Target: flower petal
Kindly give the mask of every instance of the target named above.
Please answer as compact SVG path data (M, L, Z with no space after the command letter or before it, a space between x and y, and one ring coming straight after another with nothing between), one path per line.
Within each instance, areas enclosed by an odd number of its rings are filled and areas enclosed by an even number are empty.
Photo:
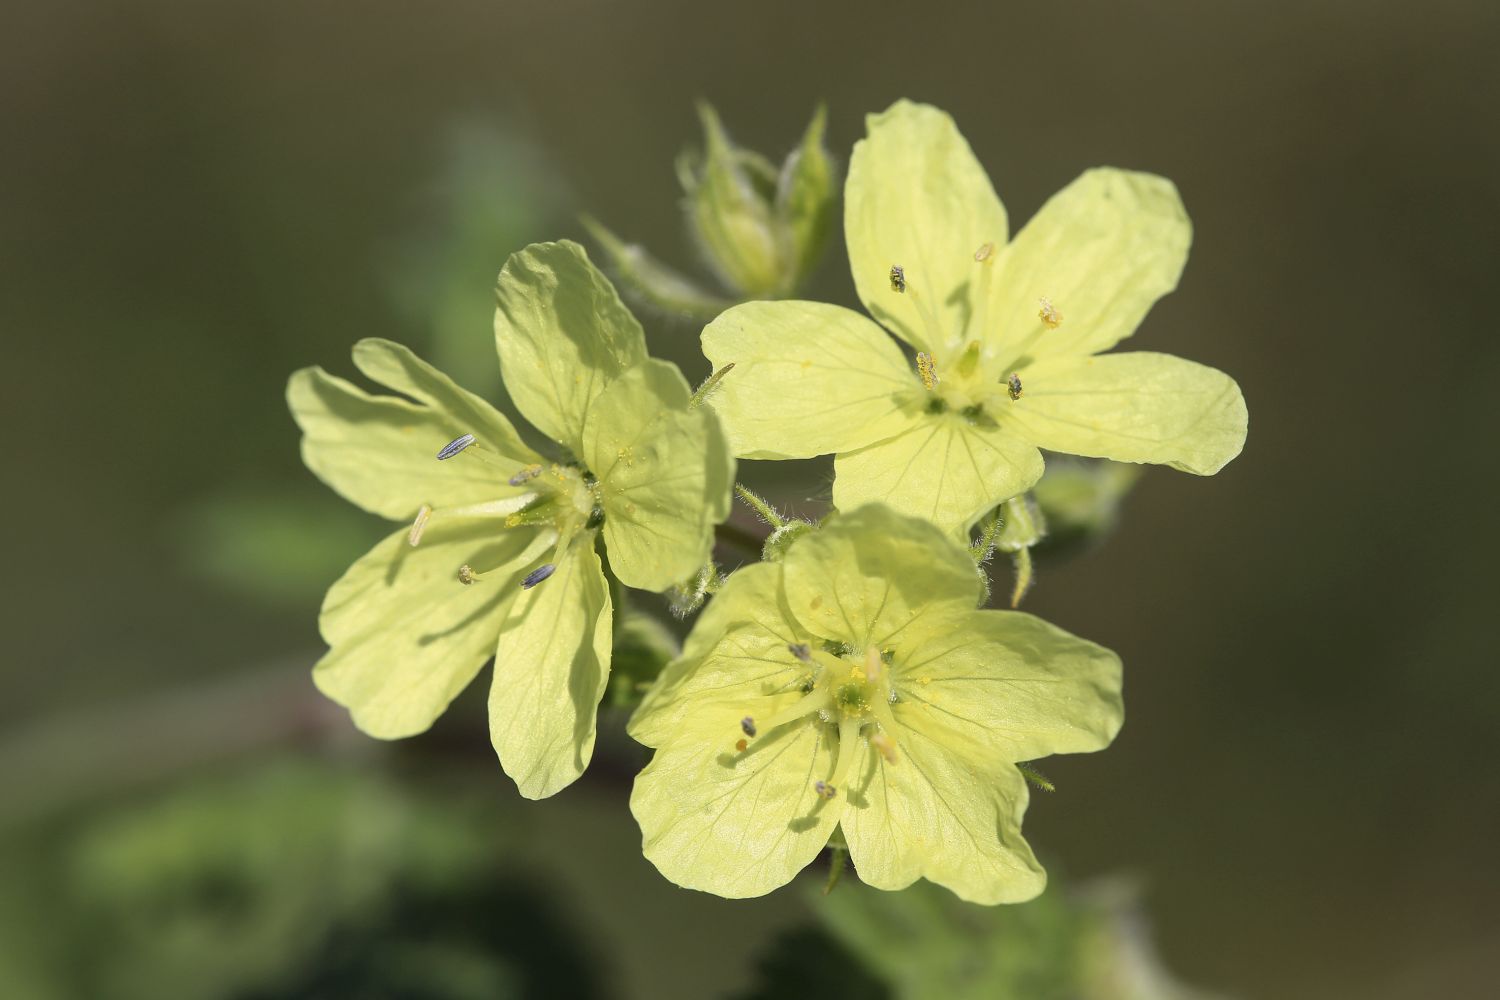
M571 546L558 559L554 574L527 590L511 585L516 596L500 631L489 703L491 740L504 770L516 783L522 796L531 799L547 798L578 779L591 759L595 741L597 708L605 691L610 665L612 614L610 598L598 555L585 539Z
M818 636L862 648L873 645L882 648L894 642L920 615L973 610L982 597L982 584L971 557L929 522L901 515L877 503L838 515L821 529L794 543L783 562L783 586L787 604L805 629Z
M1090 752L1110 744L1123 722L1120 659L1111 651L1070 634L1026 613L983 609L958 616L925 619L907 630L893 650L892 679L900 696L892 711L901 728L919 730L930 740L978 763L1027 761L1055 753Z
M748 302L720 314L702 333L703 350L716 370L735 365L707 401L723 421L735 455L759 459L794 459L855 449L897 434L911 423L907 411L923 390L901 350L879 326L857 313L837 306L804 301Z
M868 137L854 146L846 185L845 228L850 263L858 295L873 317L914 346L931 352L962 341L973 309L968 281L975 272L975 252L987 242L1001 248L1008 237L1006 213L987 176L949 115L933 107L900 100L885 112L867 117ZM894 291L890 275L894 264L904 269L906 292Z
M1109 168L1090 169L1047 202L1003 251L992 287L990 326L999 345L1038 357L1102 352L1132 334L1156 300L1174 289L1185 264L1191 240L1191 225L1174 184L1162 177ZM1039 316L1042 296L1052 302L1061 323L1049 330Z
M326 696L349 709L356 725L371 736L390 739L425 731L488 660L508 606L519 589L514 583L537 548L537 535L529 531L496 532L494 520L462 519L432 522L416 549L408 545L406 528L392 534L359 559L327 593L319 619L320 631L331 648L314 669L314 682ZM459 583L456 572L465 563L481 568L485 578L469 587Z
M838 819L843 800L822 800L813 785L831 776L833 767L832 742L824 724L810 719L787 725L757 741L747 753L733 753L728 736L738 729L739 710L729 705L707 705L658 752L635 780L630 807L642 830L644 854L666 878L679 885L735 899L763 895L787 883L823 849Z
M736 571L696 621L684 647L684 655L665 668L631 718L628 733L639 742L657 748L706 709L728 708L736 721L766 696L793 689L808 669L789 650L789 644L807 642L813 638L793 617L781 592L782 567L778 564L757 563Z
M1212 368L1164 354L1140 352L1040 360L1023 371L1024 395L1008 409L1013 427L1039 447L1054 451L1120 461L1164 464L1195 474L1211 476L1241 452L1247 432L1247 408L1238 386L1230 377Z
M603 528L611 569L624 585L660 592L688 577L708 560L713 542L713 526L727 515L734 465L716 418L701 408L690 408L691 390L678 369L669 362L649 359L614 380L592 405L584 430L581 457L599 480L605 516Z
M582 247L568 241L534 244L510 256L497 280L495 330L503 380L516 405L537 428L576 453L580 451L580 437L589 407L610 381L647 357L642 327L620 300L613 286L591 263Z
M522 492L507 485L504 476L475 458L437 462L437 452L460 434L474 433L480 445L521 467L537 460L533 452L521 444L509 422L484 401L466 392L402 347L388 342L362 341L355 351L356 362L368 373L428 405L393 396L371 394L318 368L305 368L291 375L286 396L294 418L303 432L302 453L305 464L336 492L361 508L389 519L410 519L423 504L459 505L496 499ZM382 361L391 361L390 367L370 363L377 342Z
M480 445L523 466L537 460L536 453L522 442L511 422L480 396L462 388L440 370L420 358L404 345L380 338L366 338L357 342L352 351L353 363L366 377L449 416L467 433L474 433Z
M954 413L927 416L902 435L836 457L833 500L842 511L874 500L885 503L901 512L929 520L956 536L963 534L982 513L1031 487L1044 471L1041 456L1033 445L1004 426L972 424Z
M983 904L1023 902L1041 893L1047 877L1019 830L1030 795L1021 774L1010 764L980 765L954 754L916 730L898 735L898 762L889 764L867 744L861 747L855 773L865 776L852 787L840 822L859 879L878 888L898 891L921 877L944 886L966 901Z

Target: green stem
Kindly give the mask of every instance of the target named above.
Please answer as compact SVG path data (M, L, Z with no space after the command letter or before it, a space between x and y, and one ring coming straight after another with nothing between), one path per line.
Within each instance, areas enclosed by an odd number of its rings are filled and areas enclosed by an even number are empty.
M734 368L735 363L731 362L711 373L709 377L701 384L690 399L689 408L697 408L717 386L722 379Z
M845 848L837 846L830 846L830 870L828 879L823 890L825 896L831 893L838 883L845 869L848 852Z
M785 526L786 522L769 503L742 484L736 483L733 489L740 500L753 509L768 523L774 528L780 528Z

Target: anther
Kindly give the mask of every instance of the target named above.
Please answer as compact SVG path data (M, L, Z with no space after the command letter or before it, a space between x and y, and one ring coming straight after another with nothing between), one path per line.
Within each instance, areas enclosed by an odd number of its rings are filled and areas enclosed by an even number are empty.
M522 588L528 590L536 586L554 574L556 568L554 564L549 563L543 565L526 576L521 583Z
M436 456L439 461L447 460L459 454L476 442L475 435L466 433L450 442L439 451Z
M420 543L427 523L433 512L429 505L424 504L419 510L408 534L408 542L410 546L415 547Z
M541 474L544 468L539 464L534 463L519 471L510 477L508 481L509 485L514 486L519 486Z
M745 752L748 746L748 743L746 739L740 739L735 744L736 751L741 753Z
M895 764L897 760L896 743L886 732L879 732L870 737L870 742L885 760L889 764Z
M893 264L890 269L889 276L891 290L898 293L904 293L906 290L906 280L904 268L897 264Z
M991 256L995 248L994 242L986 242L977 249L974 254L974 260L977 262L984 262Z
M1018 400L1022 397L1023 391L1022 383L1018 373L1013 372L1009 377L1007 381L1007 386L1010 397L1012 401Z
M1062 323L1062 317L1048 297L1043 296L1038 299L1040 307L1038 315L1048 329L1056 329Z
M457 571L457 578L460 583L467 586L477 582L480 578L480 574L473 570L471 566L467 564L462 564Z
M754 739L757 734L757 730L753 718L749 716L745 716L740 722L740 726L746 737Z
M836 786L818 779L814 784L814 790L819 797L828 800L833 799L837 794Z
M811 649L809 645L805 643L790 643L787 648L797 659L803 662L811 662L812 658Z
M940 380L936 374L935 363L931 355L925 352L919 352L916 357L918 371L925 388L930 391L934 390Z

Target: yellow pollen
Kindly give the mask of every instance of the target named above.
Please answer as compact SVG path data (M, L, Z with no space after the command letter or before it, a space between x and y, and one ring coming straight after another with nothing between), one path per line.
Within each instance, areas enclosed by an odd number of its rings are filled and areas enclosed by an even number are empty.
M924 686L928 685L932 682L932 678L929 676L924 676L918 679L918 683Z
M925 352L918 352L916 360L918 372L925 388L929 391L934 391L939 381L935 369L935 364L931 355Z
M1056 329L1061 325L1062 317L1048 297L1044 296L1039 299L1040 310L1037 314L1048 329Z

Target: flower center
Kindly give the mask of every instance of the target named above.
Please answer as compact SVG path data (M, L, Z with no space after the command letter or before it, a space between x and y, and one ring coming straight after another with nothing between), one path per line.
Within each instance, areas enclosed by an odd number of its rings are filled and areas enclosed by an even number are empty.
M803 644L793 644L788 651L809 668L801 681L802 698L763 720L747 714L739 723L743 737L734 746L741 755L782 727L807 720L836 729L833 772L828 779L814 782L814 789L821 798L833 799L843 787L854 760L859 739L866 738L888 763L896 763L895 723L890 706L895 699L886 655L874 647L841 655L825 650L814 650Z
M1063 317L1049 296L1038 297L1038 324L1018 343L1002 352L991 346L999 341L989 328L989 302L996 255L994 243L985 243L973 253L975 273L969 284L970 313L966 330L950 331L943 328L938 315L914 286L908 286L906 269L896 264L891 267L891 291L912 296L934 350L917 353L917 372L928 395L921 406L932 414L955 412L974 424L990 420L1002 410L1004 400L1017 401L1023 395L1018 368L1024 368L1033 347L1043 336L1062 325Z
M418 512L407 537L413 547L419 545L427 527L436 520L462 518L501 518L503 528L533 527L555 540L554 561L542 564L527 574L521 584L527 590L551 576L557 554L569 545L592 536L605 520L598 480L586 469L567 463L534 464L515 470L505 458L488 451L472 434L465 434L446 445L436 456L439 461L454 460L480 462L495 476L497 499L459 506L436 508L425 504ZM466 585L478 582L485 574L465 563L457 569L457 580ZM526 487L522 493L511 492L517 487Z

